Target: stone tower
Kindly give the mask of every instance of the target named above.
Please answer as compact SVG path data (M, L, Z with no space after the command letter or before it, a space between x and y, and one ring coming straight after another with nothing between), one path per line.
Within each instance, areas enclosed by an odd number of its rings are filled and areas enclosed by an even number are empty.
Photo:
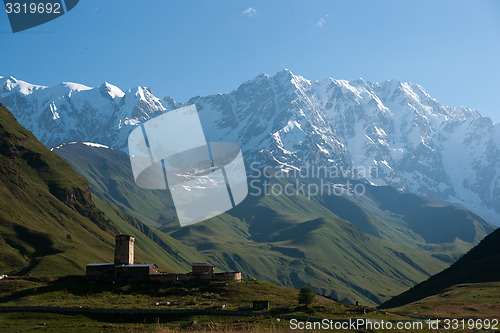
M116 235L115 238L115 256L114 265L134 265L134 237L127 235Z

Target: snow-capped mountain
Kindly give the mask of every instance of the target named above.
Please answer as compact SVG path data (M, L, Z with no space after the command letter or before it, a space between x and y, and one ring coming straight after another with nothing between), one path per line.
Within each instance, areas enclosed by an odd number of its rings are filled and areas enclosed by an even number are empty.
M261 75L244 83L236 90L228 93L194 98L181 105L170 98L158 99L147 87L136 87L125 92L107 83L94 88L72 83L63 83L54 87L37 86L10 77L0 78L0 102L11 110L22 125L29 128L49 149L65 142L80 141L96 142L113 148L126 150L127 136L141 122L183 105L196 103L208 141L231 141L240 145L247 159L255 159L287 169L310 165L373 171L364 173L368 181L378 185L390 185L406 191L443 199L463 205L495 224L500 225L500 126L470 108L444 106L434 99L419 85L391 80L378 83L360 79L351 81L328 79L321 81L310 81L285 69L273 76Z
M138 87L125 92L107 82L98 87L92 88L80 84L65 82L53 87L33 85L11 77L0 77L0 102L12 111L20 123L34 133L37 138L49 148L72 141L90 141L104 144L111 147L125 147L130 130L138 124L139 119L149 119L156 111L163 112L167 110L160 100L154 96L148 87Z

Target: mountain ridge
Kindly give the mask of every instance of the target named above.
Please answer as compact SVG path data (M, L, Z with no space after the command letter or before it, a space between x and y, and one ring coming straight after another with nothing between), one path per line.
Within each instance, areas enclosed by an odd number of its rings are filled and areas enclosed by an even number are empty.
M398 307L412 303L437 294L448 288L463 284L471 284L487 282L500 282L500 269L498 265L500 257L500 251L498 246L500 237L500 228L488 235L482 241L449 267L441 272L420 283L403 293L383 303L380 307L385 308L391 308Z
M186 103L179 103L170 98L159 99L153 95L151 89L139 86L125 91L107 84L88 90L74 84L64 90L31 85L12 78L0 78L0 101L12 109L19 121L49 147L72 141L90 141L125 150L128 134L139 124L155 116L187 104L196 104L205 134L209 141L230 141L240 145L246 160L289 170L306 165L351 168L376 168L376 173L363 175L367 182L377 185L389 185L408 192L446 200L464 206L495 224L500 224L500 147L500 126L470 108L443 106L419 85L392 80L377 83L360 79L349 81L329 78L321 81L311 81L284 69L273 76L263 74L243 83L236 89L228 93L194 97Z

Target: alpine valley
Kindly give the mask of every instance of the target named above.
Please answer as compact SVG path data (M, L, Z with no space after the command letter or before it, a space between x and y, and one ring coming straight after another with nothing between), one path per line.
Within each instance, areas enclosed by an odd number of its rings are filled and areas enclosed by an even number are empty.
M244 83L236 91L203 97L194 97L182 104L169 98L158 99L147 86L124 91L106 82L96 89L73 83L63 83L54 87L34 85L9 77L0 77L0 102L52 152L43 151L49 157L58 154L88 181L97 209L114 218L114 228L123 229L140 234L148 248L144 248L145 255L154 258L157 250L168 267L183 267L195 257L210 262L220 269L240 270L245 278L256 278L296 288L310 284L321 294L349 302L360 301L365 304L379 304L448 267L495 229L490 223L500 225L500 126L470 108L442 106L419 85L394 81L375 83L362 80L348 81L338 80L310 81L285 69L273 76L261 75ZM364 185L365 193L359 196L320 194L310 197L301 193L291 196L276 193L251 195L235 208L212 219L184 228L179 228L169 191L145 190L136 185L132 177L127 150L127 136L139 124L165 112L190 104L196 104L207 141L230 141L241 146L247 165L270 166L286 175L310 166L358 172L352 181ZM284 185L295 180L274 175L265 181ZM12 269L28 271L20 258ZM176 256L171 263L165 253Z

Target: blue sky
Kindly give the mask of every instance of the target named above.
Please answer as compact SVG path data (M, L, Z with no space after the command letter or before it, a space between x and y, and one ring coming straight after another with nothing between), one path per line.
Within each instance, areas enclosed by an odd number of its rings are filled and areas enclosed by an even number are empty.
M148 85L158 97L171 96L178 101L186 101L189 97L233 90L241 83L261 73L273 74L285 67L313 81L330 77L349 80L359 78L375 81L394 79L418 83L443 104L471 106L496 121L500 122L500 1L289 1L212 1L122 0L118 1L83 0L67 14L44 25L16 34L12 34L5 12L0 12L0 75L10 75L29 82L50 85L65 81L77 82L92 86L107 81L125 90L137 85Z

